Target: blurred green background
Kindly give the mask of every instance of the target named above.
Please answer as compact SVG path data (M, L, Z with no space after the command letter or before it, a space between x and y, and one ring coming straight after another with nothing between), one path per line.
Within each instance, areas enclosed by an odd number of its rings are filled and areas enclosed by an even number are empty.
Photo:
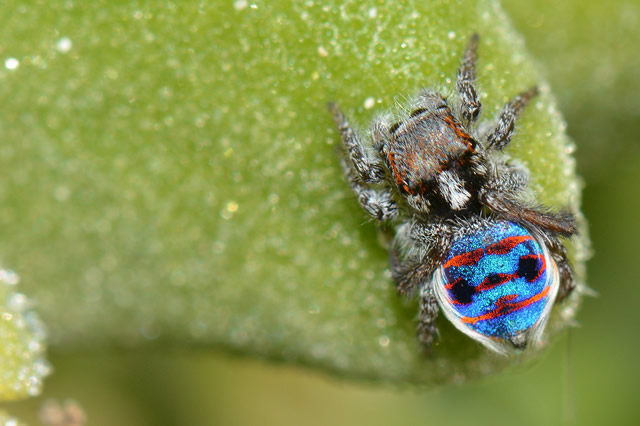
M640 344L635 307L640 291L634 271L635 247L640 235L637 218L640 175L640 60L640 6L637 1L583 2L574 0L560 3L538 0L504 2L504 6L544 71L568 124L568 133L576 141L579 172L585 180L583 211L588 219L595 254L588 267L588 284L600 294L598 298L586 298L578 315L580 326L563 335L535 365L489 377L481 381L427 391L409 387L359 384L303 368L271 364L202 348L194 352L179 348L147 349L141 352L102 349L98 352L56 350L49 356L56 373L46 381L46 391L42 397L2 406L13 414L36 425L35 413L45 397L72 398L81 403L93 425L171 425L175 424L248 425L328 424L413 425L472 423L478 425L600 424L633 425L640 423L637 388L640 372L636 362ZM52 11L41 7L36 21L53 22ZM53 41L68 33L65 28L53 28ZM114 40L127 38L126 30L113 29ZM21 18L17 3L12 16L5 16L5 22ZM64 122L50 124L59 130L64 136ZM16 36L5 24L0 34ZM29 44L28 31L19 40ZM0 57L10 56L5 44ZM92 108L91 98L84 107Z

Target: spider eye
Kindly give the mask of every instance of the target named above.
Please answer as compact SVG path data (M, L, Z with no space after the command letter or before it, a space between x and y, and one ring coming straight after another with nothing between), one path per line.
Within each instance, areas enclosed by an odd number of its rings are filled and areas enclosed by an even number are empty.
M423 113L427 111L427 109L425 108L419 108L415 110L411 112L412 113L408 116L411 118L415 117L422 114Z
M472 120L474 121L478 118L480 111L480 105L479 103L477 104L479 105L472 109L471 114Z
M395 133L400 126L402 124L399 122L397 122L390 126L389 131L391 133Z

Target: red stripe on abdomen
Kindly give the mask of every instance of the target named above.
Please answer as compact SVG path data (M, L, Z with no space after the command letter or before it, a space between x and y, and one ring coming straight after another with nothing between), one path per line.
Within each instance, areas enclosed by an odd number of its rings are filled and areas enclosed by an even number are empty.
M502 255L507 254L516 246L524 241L533 239L529 236L511 236L503 239L493 244L486 247L485 250L486 254L497 254Z
M543 291L530 298L520 302L510 303L509 301L517 297L517 295L510 295L499 298L496 302L497 307L486 314L475 317L467 317L463 316L459 318L465 323L474 324L480 321L494 319L511 313L515 311L526 307L546 297L551 287L546 286Z
M483 256L483 250L484 249L480 248L473 251L461 254L453 257L442 266L445 268L452 267L456 267L476 264Z

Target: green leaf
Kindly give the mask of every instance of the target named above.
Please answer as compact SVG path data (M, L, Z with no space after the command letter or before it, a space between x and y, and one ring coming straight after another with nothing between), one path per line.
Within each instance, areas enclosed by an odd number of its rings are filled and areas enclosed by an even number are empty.
M137 347L150 343L217 347L288 362L301 363L359 378L432 383L460 380L506 366L514 360L492 356L441 320L441 343L431 358L421 354L415 336L416 303L397 297L390 279L386 251L380 246L375 225L366 219L341 175L334 149L339 138L326 110L327 101L336 101L364 129L372 118L428 85L453 94L456 70L470 34L480 33L478 84L482 92L483 120L493 120L507 100L536 83L543 91L523 115L508 153L532 170L531 186L542 203L555 207L580 207L580 186L562 118L544 80L496 1L304 2L229 2L164 4L47 2L47 10L36 2L14 7L20 19L0 17L3 69L0 73L0 96L5 103L0 120L0 165L5 177L0 187L0 256L23 276L24 286L37 301L57 348L88 347L98 344ZM550 329L557 331L570 321L579 298L577 292L566 308L555 313ZM582 274L585 234L572 245L574 263Z

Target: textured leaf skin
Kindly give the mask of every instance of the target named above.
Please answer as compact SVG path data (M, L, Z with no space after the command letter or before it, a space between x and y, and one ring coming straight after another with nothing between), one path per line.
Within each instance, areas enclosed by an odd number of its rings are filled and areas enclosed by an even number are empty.
M470 33L482 34L478 78L486 120L492 120L508 99L536 82L543 92L523 115L508 154L529 166L538 200L553 207L579 208L580 198L572 150L554 100L522 42L495 1L365 2L343 1L312 5L298 1L185 3L161 5L48 2L13 5L20 19L0 18L2 58L17 58L17 69L1 69L0 164L4 178L0 186L0 256L23 277L24 291L35 298L57 348L92 347L96 344L137 347L152 342L158 345L214 346L283 361L301 363L364 379L427 383L459 381L504 367L512 360L492 356L441 320L441 343L431 359L420 353L415 337L416 303L399 299L387 272L387 254L379 243L375 225L367 221L342 178L334 151L338 137L325 106L333 99L364 129L371 118L428 85L452 94L457 66ZM572 246L573 259L582 279L585 233ZM578 300L577 294L563 314L554 315L551 332L565 326Z

